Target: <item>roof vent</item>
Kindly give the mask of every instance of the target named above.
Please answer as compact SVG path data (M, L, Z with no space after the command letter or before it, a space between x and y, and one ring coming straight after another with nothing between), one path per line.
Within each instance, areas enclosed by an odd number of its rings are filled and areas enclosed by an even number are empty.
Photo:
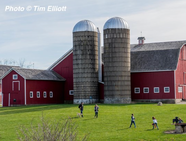
M140 45L144 44L145 37L138 37L138 42L139 40L138 44Z

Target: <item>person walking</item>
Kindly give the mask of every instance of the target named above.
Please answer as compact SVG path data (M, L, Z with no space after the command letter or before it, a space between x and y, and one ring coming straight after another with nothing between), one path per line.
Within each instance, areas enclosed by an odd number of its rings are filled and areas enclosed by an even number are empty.
M136 127L134 115L133 113L131 116L131 123L129 128L131 128L131 127L133 123L136 129Z
M153 124L153 130L156 125L157 129L158 130L159 130L156 118L154 117L152 117L153 122L152 126Z
M95 114L94 119L95 117L98 118L98 114L99 108L97 104L96 104L94 108Z
M81 102L81 104L79 106L80 111L82 118L83 116L83 102Z

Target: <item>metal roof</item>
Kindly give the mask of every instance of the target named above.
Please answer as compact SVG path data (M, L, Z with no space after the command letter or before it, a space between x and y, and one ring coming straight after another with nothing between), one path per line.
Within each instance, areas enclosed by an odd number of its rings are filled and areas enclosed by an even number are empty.
M74 26L73 31L74 32L87 31L91 31L98 32L96 27L91 21L87 20L83 20L81 21L80 21Z
M176 70L177 68L178 60L180 52L180 50L186 43L186 41L174 41L172 42L166 42L152 43L148 43L140 45L131 45L131 72L139 72L158 71L169 71Z
M108 20L107 21L104 25L104 29L103 27L104 31L105 29L116 28L120 28L129 29L128 23L123 19L119 17L114 17L112 18L111 18Z

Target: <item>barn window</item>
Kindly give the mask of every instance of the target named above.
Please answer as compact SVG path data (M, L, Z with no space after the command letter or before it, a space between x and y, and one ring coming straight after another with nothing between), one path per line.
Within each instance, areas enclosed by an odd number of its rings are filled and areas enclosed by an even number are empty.
M46 98L47 98L47 94L45 90L43 93L43 97Z
M134 88L134 93L140 93L140 88Z
M53 98L53 93L54 92L50 91L50 98Z
M69 90L69 95L74 95L74 91L73 90Z
M154 93L159 93L159 87L154 87Z
M170 87L164 87L164 93L170 93Z
M178 87L178 92L181 93L182 93L182 87Z
M149 88L148 87L144 87L143 89L143 93L149 93Z
M40 98L40 93L41 92L37 91L37 98Z
M30 98L33 98L33 93L34 92L30 91Z
M18 75L17 74L13 74L13 80L17 80L18 79Z

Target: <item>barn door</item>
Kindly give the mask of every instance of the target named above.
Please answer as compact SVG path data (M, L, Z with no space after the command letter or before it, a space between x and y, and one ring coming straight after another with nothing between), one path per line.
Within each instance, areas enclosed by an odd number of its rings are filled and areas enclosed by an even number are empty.
M12 87L12 91L20 91L20 82L18 81L13 81L12 84L13 82Z

